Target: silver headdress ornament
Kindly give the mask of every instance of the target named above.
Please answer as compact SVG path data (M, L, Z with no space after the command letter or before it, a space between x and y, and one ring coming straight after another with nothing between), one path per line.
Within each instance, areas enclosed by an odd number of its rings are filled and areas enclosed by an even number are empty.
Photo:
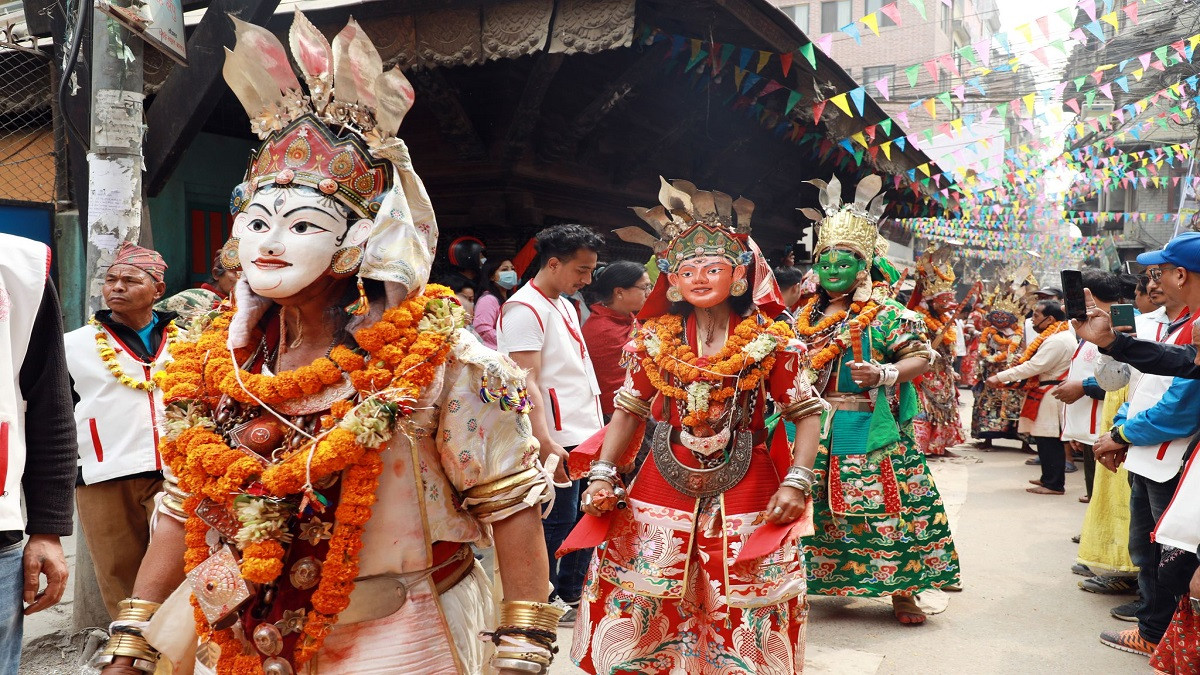
M830 248L842 247L851 249L869 261L882 253L887 253L886 242L881 242L877 225L885 209L884 194L881 190L882 178L877 175L869 175L858 182L854 203L843 204L841 200L842 184L835 174L828 182L817 179L804 181L817 187L819 198L824 214L814 208L806 207L798 209L808 218L819 224L815 254Z

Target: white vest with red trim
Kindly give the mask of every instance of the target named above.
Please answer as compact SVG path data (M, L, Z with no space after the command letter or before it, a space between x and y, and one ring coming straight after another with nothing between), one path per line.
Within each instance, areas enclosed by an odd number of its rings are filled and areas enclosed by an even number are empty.
M158 450L159 429L163 414L162 396L157 387L149 391L136 390L120 383L98 355L96 336L98 330L104 330L110 344L117 352L116 358L124 374L138 381L148 381L171 360L168 349L168 338L165 333L153 362L143 363L126 348L122 341L105 328L87 325L66 334L67 360L75 390L80 399L75 408L80 467L87 485L141 473L162 470L162 463Z
M604 426L599 396L600 390L574 307L564 299L558 298L554 304L530 283L513 293L503 305L497 327L498 352L507 354L513 351L511 333L506 333L504 318L515 306L522 305L535 312L544 335L541 364L537 379L546 417L551 439L563 447L572 447L588 439Z
M1086 395L1074 402L1063 406L1062 433L1060 438L1064 441L1075 441L1092 446L1098 438L1101 419L1102 401ZM1078 347L1072 359L1070 368L1065 381L1081 381L1095 375L1095 366L1099 353L1097 346L1083 340Z
M0 481L3 485L3 492L0 496L0 531L24 530L24 521L21 507L21 482L26 462L25 426L26 404L22 397L19 379L31 339L32 330L42 301L50 265L50 251L44 244L12 235L0 234L0 246L4 251L3 262L0 266L0 370L4 371L0 378L9 385L0 389ZM39 340L59 339L57 336L38 336Z
M1188 447L1197 434L1150 446L1130 446L1125 461L1125 466L1128 471L1157 482L1166 482L1178 474L1185 454ZM1169 388L1175 377L1143 374L1139 380L1136 388L1129 401L1126 419L1131 419L1137 414L1154 407ZM1165 342L1172 344L1187 344L1187 340L1183 339L1187 323L1173 331Z

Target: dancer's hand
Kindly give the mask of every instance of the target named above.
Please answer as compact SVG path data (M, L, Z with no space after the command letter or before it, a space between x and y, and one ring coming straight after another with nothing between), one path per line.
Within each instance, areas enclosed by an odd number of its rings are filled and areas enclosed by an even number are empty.
M876 364L865 362L852 362L850 365L851 376L856 385L865 389L873 388L879 384L882 369Z
M793 522L804 515L808 502L806 495L798 489L790 486L781 486L772 497L767 506L765 512L767 522L779 524L788 524Z
M613 487L605 481L599 480L593 480L588 485L581 498L580 508L584 513L594 516L599 516L616 508L618 500Z

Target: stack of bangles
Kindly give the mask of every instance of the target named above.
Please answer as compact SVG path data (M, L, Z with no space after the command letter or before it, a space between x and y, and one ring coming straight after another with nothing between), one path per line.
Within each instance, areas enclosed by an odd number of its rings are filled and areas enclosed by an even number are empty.
M502 603L499 625L493 632L480 634L481 638L492 642L497 648L491 660L491 666L496 669L533 673L546 673L558 649L554 644L557 634L557 622L566 611L550 604L530 601L506 601Z
M588 483L599 481L607 483L612 486L617 508L627 508L626 489L615 464L606 460L594 460L591 464L587 477Z
M129 657L133 659L131 667L145 673L153 673L157 668L158 654L143 636L143 631L161 604L133 598L127 598L119 603L119 614L110 626L110 638L105 648L96 658L93 664L96 668L102 668L112 663L116 657Z
M899 375L898 367L892 364L880 364L880 373L878 386L890 386L895 385L898 379Z
M796 466L791 466L780 485L797 489L807 495L811 495L813 486L816 481L816 475L812 470L806 467Z

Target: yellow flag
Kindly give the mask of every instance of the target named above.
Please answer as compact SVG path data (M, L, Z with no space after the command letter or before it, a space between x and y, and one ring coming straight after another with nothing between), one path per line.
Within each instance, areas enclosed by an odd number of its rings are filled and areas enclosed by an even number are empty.
M873 12L861 18L860 21L865 25L877 36L879 35L878 24L878 17L876 12Z
M891 147L894 141L888 141L880 146L887 160L891 160Z
M927 111L931 118L936 120L936 100L932 98L927 98L923 103L923 105Z
M1139 68L1132 71L1132 72L1136 80L1139 81L1141 80L1144 74L1144 69Z
M1031 93L1023 97L1023 100L1031 116L1034 114L1034 106L1036 94Z
M957 118L950 121L952 127L956 133L961 133L963 128L963 121L961 118Z
M856 142L866 148L868 144L865 139L863 132L859 132L854 134L850 137L852 141Z
M1017 32L1022 36L1026 43L1032 43L1033 41L1032 33L1030 24L1026 23L1016 27Z
M1196 34L1189 37L1187 39L1189 46L1196 47L1200 42L1200 34Z
M835 96L828 100L832 102L847 115L853 117L847 97L846 92Z
M931 171L928 163L923 163L916 168L927 176L927 177L931 175Z
M1100 20L1105 22L1112 26L1115 30L1119 30L1119 24L1116 11L1100 16Z

